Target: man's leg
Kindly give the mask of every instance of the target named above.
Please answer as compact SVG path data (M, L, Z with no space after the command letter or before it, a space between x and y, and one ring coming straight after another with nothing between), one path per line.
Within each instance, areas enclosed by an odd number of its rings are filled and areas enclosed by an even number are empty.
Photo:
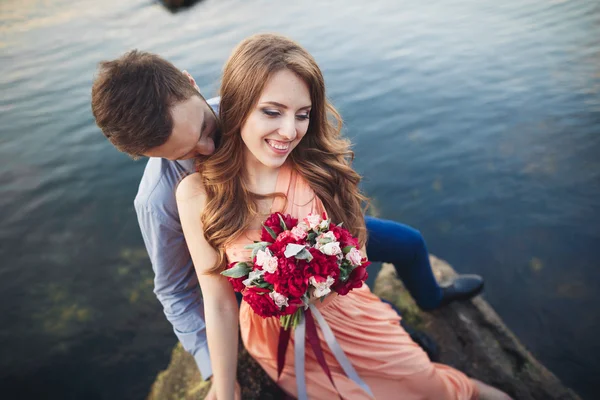
M395 222L370 217L366 217L366 224L369 235L367 246L368 257L372 261L393 263L398 275L417 303L423 310L430 310L455 300L470 298L482 291L484 281L476 275L461 275L448 286L441 288L434 277L429 260L429 255L423 238L420 232L406 225Z
M429 257L424 240L420 232L406 225L391 221L378 219L366 216L366 224L369 236L367 244L367 255L371 261L392 263L395 267L398 275L419 306L424 309L432 309L438 307L442 299L442 291L433 274L429 261Z

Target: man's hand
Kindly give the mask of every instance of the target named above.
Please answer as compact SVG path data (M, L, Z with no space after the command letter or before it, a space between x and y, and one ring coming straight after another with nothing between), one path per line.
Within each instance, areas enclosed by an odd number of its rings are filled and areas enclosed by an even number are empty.
M205 400L217 400L216 391L215 387L212 383L212 377L210 378L211 382L211 386L205 398ZM241 400L241 388L237 380L236 379L235 388L235 400Z

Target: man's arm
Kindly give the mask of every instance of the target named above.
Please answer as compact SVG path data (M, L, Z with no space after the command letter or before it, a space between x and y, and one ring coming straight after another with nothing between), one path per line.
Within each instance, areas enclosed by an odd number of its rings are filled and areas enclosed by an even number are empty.
M212 372L205 328L204 305L193 264L180 226L166 215L156 211L146 205L134 202L139 224L147 251L155 274L154 283L154 291L163 308L168 321L172 324L174 331L185 350L193 355L204 380L212 377Z

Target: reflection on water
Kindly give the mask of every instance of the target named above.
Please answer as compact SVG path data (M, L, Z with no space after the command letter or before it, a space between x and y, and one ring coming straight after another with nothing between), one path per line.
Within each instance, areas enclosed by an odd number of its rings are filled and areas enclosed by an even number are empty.
M329 95L346 120L346 132L355 142L356 164L379 215L407 223L421 229L432 252L450 261L459 271L480 273L487 279L486 298L535 355L569 385L590 399L597 390L599 315L592 306L598 300L600 170L600 10L595 1L555 2L535 0L495 3L466 0L429 3L390 0L309 2L287 4L264 1L206 0L185 12L172 14L151 0L118 1L6 0L0 3L0 220L0 339L6 346L0 357L0 385L24 398L139 398L145 395L158 370L165 367L175 338L152 292L153 273L145 254L131 203L144 165L114 151L95 127L89 108L91 83L97 62L136 48L158 52L192 73L207 96L215 94L223 62L237 41L256 31L277 31L294 37L310 50L325 72Z

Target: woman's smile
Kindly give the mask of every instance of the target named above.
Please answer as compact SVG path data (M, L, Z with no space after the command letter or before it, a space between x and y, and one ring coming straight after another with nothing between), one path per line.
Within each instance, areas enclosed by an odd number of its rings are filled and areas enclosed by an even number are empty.
M288 151L290 147L290 142L279 141L271 139L265 139L266 142L271 149L273 151L277 154L287 154Z

